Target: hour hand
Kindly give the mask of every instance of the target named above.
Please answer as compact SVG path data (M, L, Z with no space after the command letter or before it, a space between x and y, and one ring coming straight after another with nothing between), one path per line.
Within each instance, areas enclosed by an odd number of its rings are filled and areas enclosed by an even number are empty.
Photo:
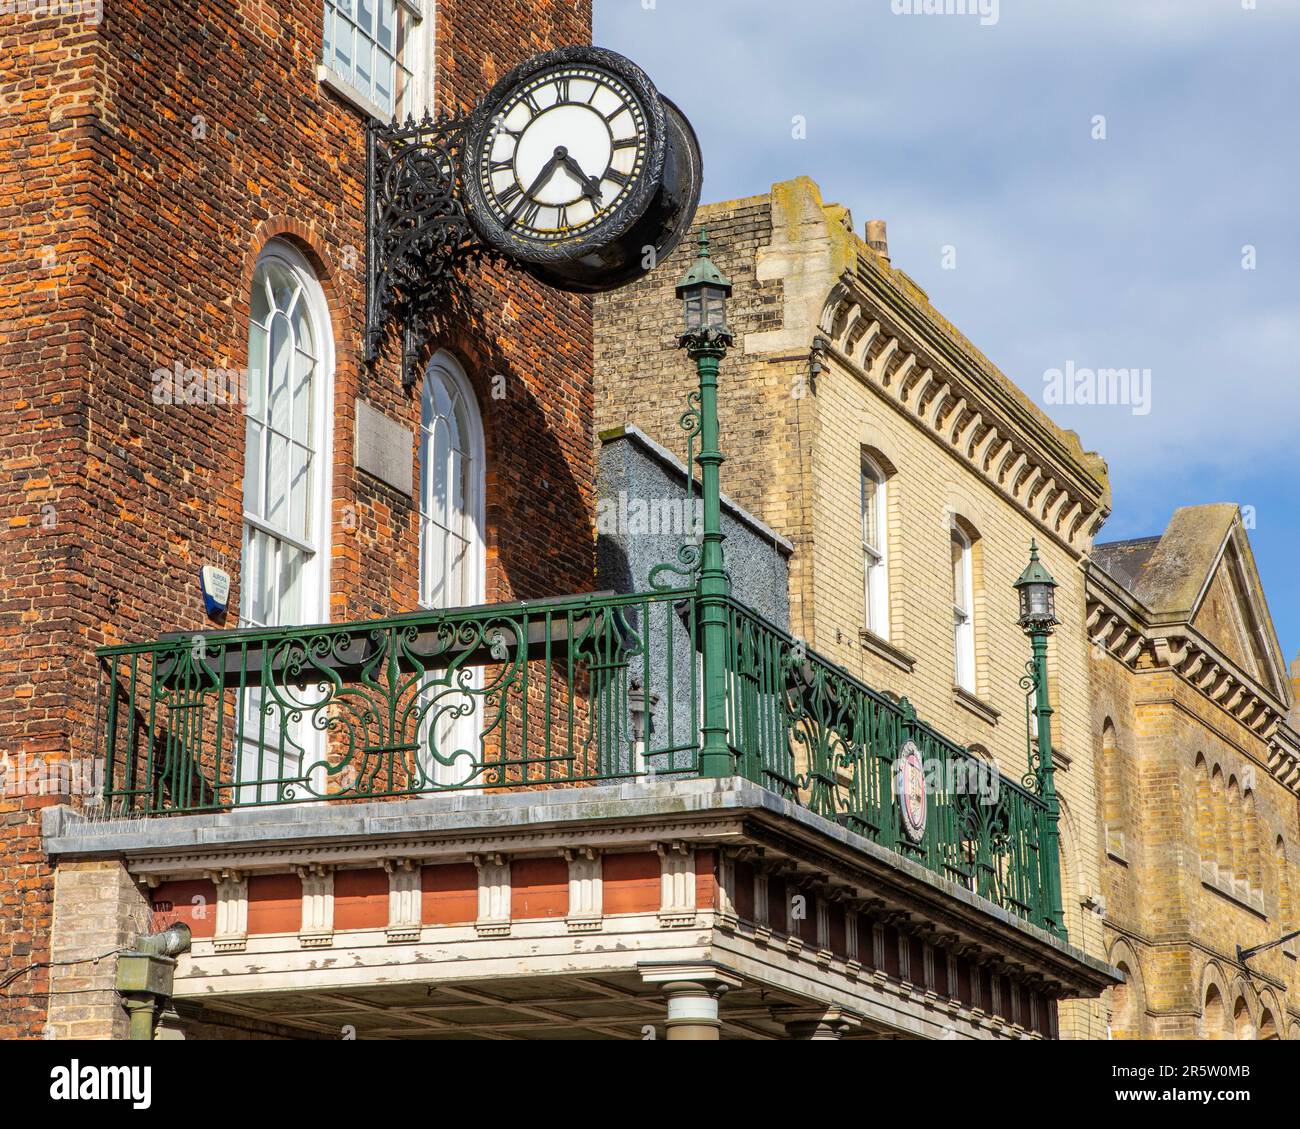
M601 196L600 185L600 178L587 175L576 160L566 154L561 160L563 167L575 177L582 186L583 194L595 204L599 204Z

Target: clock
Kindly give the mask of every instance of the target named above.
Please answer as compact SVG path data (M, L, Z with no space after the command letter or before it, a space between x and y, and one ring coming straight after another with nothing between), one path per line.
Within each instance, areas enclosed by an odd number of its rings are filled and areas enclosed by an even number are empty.
M605 49L581 46L548 51L521 64L496 83L469 120L462 169L466 215L482 241L546 283L570 291L594 292L618 287L646 273L671 252L691 222L698 203L702 173L698 143L688 121L672 103L660 95L644 72L627 58Z

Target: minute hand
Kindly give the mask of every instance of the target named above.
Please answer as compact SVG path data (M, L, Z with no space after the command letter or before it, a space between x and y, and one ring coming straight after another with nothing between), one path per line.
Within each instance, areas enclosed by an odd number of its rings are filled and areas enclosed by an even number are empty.
M544 166L528 189L524 191L519 201L511 210L509 218L512 225L518 217L520 212L526 203L533 200L537 191L549 180L561 158L553 156Z

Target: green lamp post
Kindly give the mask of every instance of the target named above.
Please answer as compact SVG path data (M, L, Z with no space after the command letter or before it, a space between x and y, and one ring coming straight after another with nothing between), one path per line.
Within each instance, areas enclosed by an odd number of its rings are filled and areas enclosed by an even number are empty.
M684 307L684 330L677 342L696 363L699 383L700 450L697 460L701 473L702 533L697 583L703 665L703 721L700 771L704 777L723 777L734 773L735 761L727 740L725 655L730 583L725 571L720 522L720 466L724 458L720 449L717 393L720 363L734 339L726 324L726 301L733 287L710 258L707 232L702 230L698 256L676 287L676 293Z
M1028 783L1033 784L1046 805L1046 824L1042 847L1045 857L1043 898L1045 905L1043 925L1052 933L1065 937L1059 862L1059 802L1055 791L1051 723L1053 712L1049 699L1047 669L1047 640L1056 624L1054 590L1058 584L1040 561L1036 541L1032 539L1029 564L1013 586L1019 593L1019 625L1031 640L1033 654L1020 685L1033 696L1033 711L1037 724L1037 751L1030 743Z

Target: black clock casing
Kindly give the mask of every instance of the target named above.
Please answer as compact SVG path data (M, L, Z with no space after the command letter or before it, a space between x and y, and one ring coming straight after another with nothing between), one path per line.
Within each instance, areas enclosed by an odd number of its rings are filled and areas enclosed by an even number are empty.
M481 240L545 283L570 291L597 292L621 286L648 272L672 251L689 226L698 203L703 172L699 146L689 122L673 103L662 97L641 68L614 51L578 45L551 51L527 60L496 83L471 116L463 159L464 200L468 218Z

